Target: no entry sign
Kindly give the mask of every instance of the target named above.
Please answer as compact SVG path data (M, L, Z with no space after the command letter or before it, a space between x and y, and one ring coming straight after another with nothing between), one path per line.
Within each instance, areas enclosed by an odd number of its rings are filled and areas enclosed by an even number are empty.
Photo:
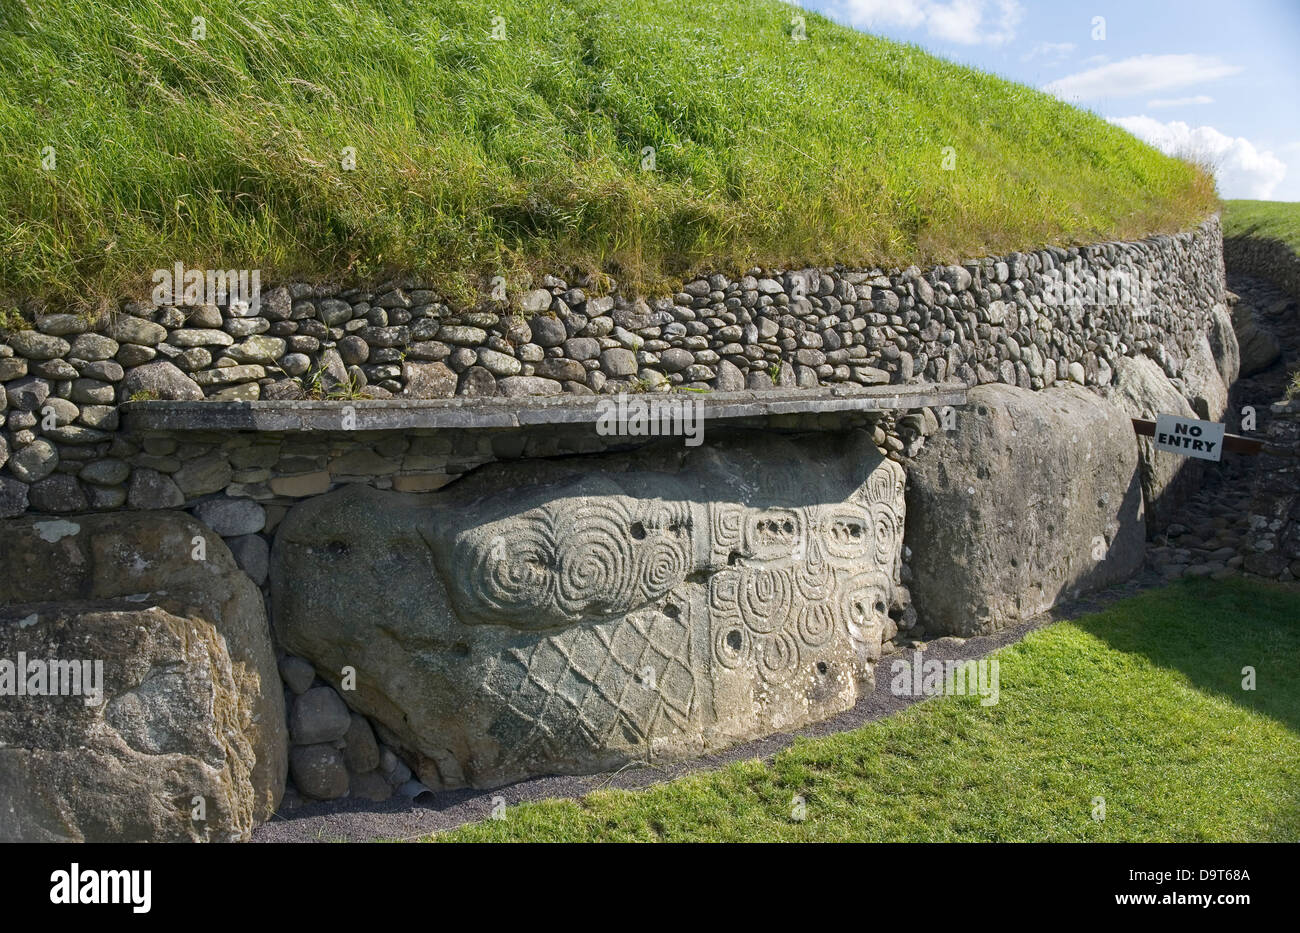
M1168 450L1192 457L1216 461L1221 459L1225 429L1224 424L1163 414L1157 414L1154 439L1156 449Z

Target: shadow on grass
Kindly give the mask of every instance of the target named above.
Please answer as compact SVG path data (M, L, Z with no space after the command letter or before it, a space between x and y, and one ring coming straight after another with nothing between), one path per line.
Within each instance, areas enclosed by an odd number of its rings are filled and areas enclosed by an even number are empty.
M1113 607L1078 620L1076 625L1120 651L1141 655L1160 667L1181 672L1193 687L1274 719L1300 736L1300 680L1296 669L1300 661L1300 586L1275 583L1238 577L1219 581L1204 579L1183 580L1162 589L1149 591ZM1255 690L1242 689L1247 666L1255 670Z

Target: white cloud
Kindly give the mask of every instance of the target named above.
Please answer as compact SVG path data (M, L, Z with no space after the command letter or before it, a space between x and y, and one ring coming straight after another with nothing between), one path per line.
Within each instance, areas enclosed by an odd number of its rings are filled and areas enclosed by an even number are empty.
M1209 104L1214 102L1214 98L1204 95L1176 98L1155 99L1147 101L1147 107L1153 109L1171 108Z
M1054 81L1044 86L1045 91L1066 99L1093 99L1105 97L1121 97L1170 90L1219 79L1242 72L1242 67L1227 64L1217 57L1192 54L1169 54L1165 55L1141 55L1087 70Z
M1260 151L1248 140L1242 137L1231 137L1210 126L1191 127L1180 120L1164 123L1144 115L1109 119L1114 123L1166 153L1203 159L1213 167L1221 197L1269 200L1287 173L1287 165L1271 151Z
M941 40L965 45L984 44L1000 45L1011 40L1024 13L1019 0L868 0L833 0L823 11L831 17L859 28L892 27L915 29L924 26L931 37Z
M1027 62L1039 58L1046 59L1053 63L1058 63L1068 57L1076 48L1075 43L1067 43L1037 42L1029 52L1021 56L1021 62Z

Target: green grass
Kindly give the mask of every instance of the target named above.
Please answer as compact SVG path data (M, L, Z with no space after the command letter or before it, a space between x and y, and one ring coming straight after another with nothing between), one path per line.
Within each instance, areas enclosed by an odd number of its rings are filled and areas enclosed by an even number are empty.
M984 708L976 696L934 699L853 732L798 742L771 762L747 761L636 792L602 791L580 800L510 806L504 820L491 820L434 837L437 841L1030 841L1296 841L1300 836L1300 617L1300 588L1234 579L1188 581L1115 604L1103 612L1043 629L1000 651L1000 703ZM1242 691L1242 667L1256 668L1257 690ZM806 798L806 820L790 819L793 796ZM1092 799L1105 797L1105 822L1092 819Z
M1223 225L1225 236L1247 236L1279 240L1287 244L1294 250L1300 253L1300 202L1285 202L1250 200L1230 200L1224 202Z
M41 296L70 302L148 292L150 272L178 261L195 268L258 268L264 284L289 276L364 281L394 270L424 274L454 297L476 293L484 275L502 274L517 285L541 269L605 271L652 291L690 269L784 262L923 262L1187 228L1218 206L1211 180L1196 168L1158 153L1118 128L1034 90L860 33L772 0L573 0L415 0L65 0L59 4L12 0L0 11L0 300ZM791 40L791 17L807 16L807 41ZM343 147L356 148L356 171L341 170ZM504 17L506 40L491 40L492 16ZM193 16L206 18L206 39L191 38ZM646 146L657 150L654 171L640 169ZM944 147L952 147L956 168L944 171Z

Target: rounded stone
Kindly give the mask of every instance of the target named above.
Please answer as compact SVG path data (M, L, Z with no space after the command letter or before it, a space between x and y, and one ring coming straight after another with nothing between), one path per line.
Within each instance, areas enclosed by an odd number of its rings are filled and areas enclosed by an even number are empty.
M637 363L635 355L631 350L620 348L614 348L603 351L600 356L600 363L602 371L608 376L617 378L634 376L637 372Z
M337 345L337 349L345 364L350 365L358 365L366 362L369 357L369 346L363 339L355 335L348 335L340 340Z
M43 438L39 438L13 453L9 460L8 466L11 473L20 480L27 483L34 483L48 477L55 470L59 463L58 451L51 442Z
M522 366L521 362L512 356L493 350L485 348L478 351L477 362L495 376L501 377L520 374Z
M107 331L109 336L120 343L133 344L149 347L156 346L167 337L167 329L161 325L134 316L122 314L118 316L108 324Z
M342 753L330 744L315 744L291 748L289 756L289 770L294 783L302 794L316 799L327 800L343 796L348 792L349 780Z
M8 340L15 353L30 360L48 360L66 356L71 345L63 338L30 330L17 332L9 336Z
M544 348L559 346L563 343L567 336L567 332L563 322L558 318L540 315L531 319L529 323L533 343Z
M120 346L114 357L123 367L134 367L149 362L156 357L157 351L153 348L128 343Z
M304 374L310 367L310 358L306 355L302 353L289 353L282 358L279 363L281 369L289 376L298 376Z
M290 718L290 737L295 744L308 745L335 741L344 737L351 724L350 712L335 690L327 685L308 689L295 701Z
M137 509L166 509L178 507L184 503L185 499L184 495L170 477L149 468L135 468L132 473L127 495L128 506Z
M29 491L30 507L37 511L59 513L82 511L88 507L87 499L75 477L64 473L58 473L32 484Z
M127 489L125 485L107 486L96 486L92 485L86 487L90 508L96 510L103 510L119 508L126 502L127 494Z
M8 407L24 411L36 411L50 395L52 387L50 381L34 376L27 376L8 383L4 388L6 396Z
M207 500L200 503L194 509L194 516L222 537L231 537L258 533L265 527L266 513L262 505L250 499L223 497Z
M0 518L16 517L27 510L29 495L29 488L26 484L7 476L0 476Z
M311 688L315 678L315 671L312 665L303 658L292 655L287 655L279 661L279 669L282 679L295 695L301 695Z
M553 300L551 293L546 289L534 289L525 293L521 302L521 306L526 313L536 313L543 312L549 309Z
M53 415L55 427L69 424L76 420L80 414L78 406L66 399L51 397L46 400L40 409L40 418L43 423L51 415Z
M345 748L344 755L346 764L351 771L361 773L375 770L379 765L379 748L372 729L366 718L356 713L352 713L349 727L345 737Z
M267 580L269 569L269 547L265 539L260 534L247 534L226 539L226 543L240 568L245 572L254 583L260 587Z
M199 385L169 361L157 361L138 366L128 371L121 385L121 400L128 401L137 396L162 400L203 400L204 394Z
M113 459L104 459L90 462L83 467L79 474L79 478L86 482L99 486L116 486L126 481L131 471L129 464L121 460Z

